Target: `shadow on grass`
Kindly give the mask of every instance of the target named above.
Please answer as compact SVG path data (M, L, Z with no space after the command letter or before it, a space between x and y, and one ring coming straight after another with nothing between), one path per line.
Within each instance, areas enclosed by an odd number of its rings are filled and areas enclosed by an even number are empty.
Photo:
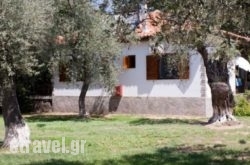
M33 162L29 164L24 164L27 165L84 165L86 164L79 161L70 161L59 159L50 159L52 160L48 160L40 162Z
M249 151L240 153L235 151L225 150L223 148L205 147L202 145L197 145L199 146L186 147L182 147L172 148L166 147L159 149L154 153L153 154L149 153L139 154L131 156L125 156L120 160L119 161L109 160L102 163L104 165L115 165L122 164L128 162L130 162L127 164L133 165L137 164L144 165L150 164L151 165L177 164L178 165L196 165L200 164L204 165L213 164L225 164L229 165L244 164L248 164L250 163L250 159L246 160L246 155L249 155L250 153Z
M46 124L43 124L39 123L35 125L38 125L36 126L41 128L46 126Z
M129 165L172 165L200 165L200 164L204 165L217 164L238 165L238 164L242 165L246 165L250 163L250 150L240 151L226 150L225 145L219 146L207 147L203 145L198 145L196 146L179 146L174 148L168 147L161 148L157 150L153 153L144 153L133 155L126 155L116 159L99 160L95 160L90 162L72 162L64 160L58 159L60 160L53 159L48 161L42 162L36 162L28 164L30 165L67 165L65 164L78 165L82 164L85 165L93 165L97 164L104 165L120 165L124 164Z
M163 124L183 124L200 125L205 125L208 123L200 120L194 119L176 119L172 118L160 119L141 118L142 119L135 120L130 122L131 125L146 125Z
M89 119L85 119L80 117L76 115L35 115L33 116L25 117L25 119L29 122L44 122L59 121L89 121Z
M109 118L103 117L99 117L83 118L77 115L32 115L34 116L25 117L25 119L29 122L43 122L62 121L69 121L84 122L97 121L95 120L102 121L119 121L124 120L123 118L119 117ZM132 125L142 125L165 124L182 124L201 125L205 125L208 123L207 122L195 119L176 119L172 118L160 119L155 119L145 118L133 119L125 118L126 121L129 121L129 124ZM46 125L38 125L38 127L43 127Z
M98 120L103 121L107 121L105 120L109 121L113 119L112 118L96 117L87 118L83 118L77 115L32 115L34 116L25 117L25 119L29 122L44 122L61 121L69 121L84 122L88 122ZM43 125L39 126L41 127L45 126Z

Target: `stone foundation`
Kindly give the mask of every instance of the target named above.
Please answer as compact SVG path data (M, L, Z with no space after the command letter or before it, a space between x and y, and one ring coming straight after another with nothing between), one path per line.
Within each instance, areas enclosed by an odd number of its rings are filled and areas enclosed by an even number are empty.
M186 97L180 98L167 98L145 97L119 97L113 96L115 97L86 97L86 107L87 111L91 114L98 114L96 115L112 113L131 114L144 114L165 115L179 115L198 116L211 117L212 113L211 99L207 98L190 98ZM53 96L53 111L58 112L78 112L78 97L66 96Z

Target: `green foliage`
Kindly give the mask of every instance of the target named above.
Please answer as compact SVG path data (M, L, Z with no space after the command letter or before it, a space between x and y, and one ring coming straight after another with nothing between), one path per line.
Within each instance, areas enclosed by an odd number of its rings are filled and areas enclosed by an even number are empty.
M51 26L52 15L51 14L53 10L52 1L28 0L1 0L0 5L0 76L0 84L5 85L4 83L9 79L13 79L19 74L34 74L39 66L38 60L36 56L40 53L41 48L46 41L46 32Z
M250 116L250 103L249 101L250 97L250 93L248 90L244 95L240 95L236 97L236 105L234 109L234 115L239 116Z
M18 75L16 79L16 91L20 109L22 113L29 113L35 110L34 107L36 106L37 102L30 97L35 96L50 96L52 95L52 91L53 89L51 79L52 81L52 75L49 70L43 67L38 69L39 73L40 74L34 75L27 75L22 74Z
M94 9L88 1L77 0L73 1L57 0L55 5L57 6L55 16L55 34L63 36L66 43L58 45L57 54L59 59L65 62L70 64L69 70L73 79L82 81L89 84L95 81L102 82L109 90L115 84L116 78L116 72L117 70L116 61L120 53L120 45L118 42L112 27L114 23L113 19L108 15L106 15L99 11Z
M32 90L33 80L29 77L31 76L25 75L19 75L16 82L16 89L18 101L21 112L24 113L32 112L33 108L33 101L29 98L32 94ZM27 83L28 82L30 83Z
M186 45L187 49L194 48L205 45L215 47L218 51L214 54L216 59L221 58L229 60L236 55L236 43L231 40L228 36L222 35L220 30L225 30L238 33L239 34L244 34L248 33L250 29L249 23L249 2L246 0L231 0L215 1L193 0L165 0L161 1L153 0L146 1L142 0L133 1L129 0L122 1L114 0L113 7L114 11L127 18L129 15L138 13L140 9L140 5L147 2L148 6L148 12L152 10L158 9L164 12L163 18L168 23L163 26L161 34L168 43ZM187 29L190 24L191 28Z

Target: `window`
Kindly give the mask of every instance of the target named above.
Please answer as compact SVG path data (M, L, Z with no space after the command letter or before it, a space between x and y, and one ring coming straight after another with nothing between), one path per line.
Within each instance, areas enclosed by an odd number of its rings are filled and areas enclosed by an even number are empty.
M135 68L136 66L136 56L134 55L127 55L129 56L125 56L123 59L123 67L124 69Z
M69 70L69 66L65 64L61 63L59 65L59 81L62 82L69 82L70 81Z
M187 58L186 57L182 58L179 58L173 54L165 54L161 56L154 55L150 55L146 57L146 76L147 80L170 79L188 79L189 77L189 62Z
M74 66L72 66L74 65L69 63L71 62L60 62L59 65L59 82L69 82L76 81L80 81L84 80L81 78L83 77L80 71L81 71L81 68Z

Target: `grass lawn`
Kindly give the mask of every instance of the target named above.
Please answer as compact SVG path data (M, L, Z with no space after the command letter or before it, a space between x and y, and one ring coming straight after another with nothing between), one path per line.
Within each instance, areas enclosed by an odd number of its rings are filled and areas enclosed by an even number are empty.
M13 154L6 150L0 150L0 165L12 165L16 164L29 165L64 165L68 164L73 165L118 165L122 164L131 165L160 165L175 164L179 165L214 164L250 164L250 118L238 118L243 123L243 127L235 129L212 129L207 127L202 124L207 119L177 119L169 118L153 119L137 116L119 115L102 118L95 118L84 120L72 115L64 116L57 116L53 115L41 116L26 116L27 122L31 130L31 140L61 140L64 136L66 139L66 148L70 148L71 144L71 140L86 140L84 148L84 153L76 155L60 153L32 153L34 145L30 147L30 153L21 153ZM4 135L4 130L3 121L1 117L0 124L0 138L3 139Z

